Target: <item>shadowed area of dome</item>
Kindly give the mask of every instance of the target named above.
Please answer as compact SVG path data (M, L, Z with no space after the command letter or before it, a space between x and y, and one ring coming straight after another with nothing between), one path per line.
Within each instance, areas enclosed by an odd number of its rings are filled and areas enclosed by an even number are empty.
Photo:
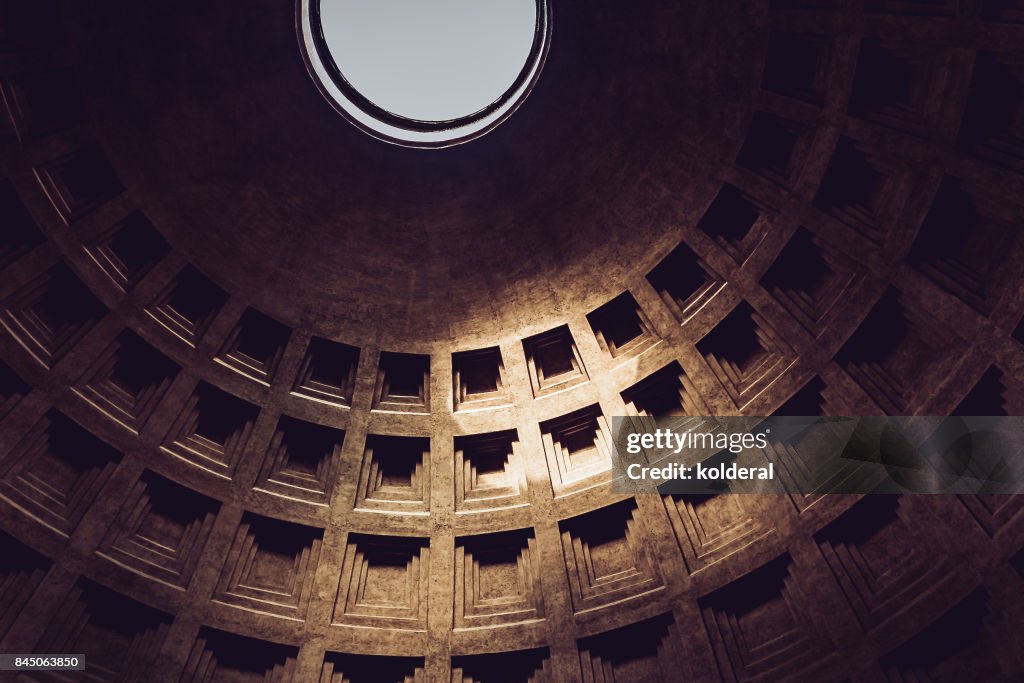
M648 267L678 239L667 226L698 210L714 190L713 171L742 141L744 117L756 81L757 39L745 38L756 20L740 1L691 8L568 1L551 5L557 34L535 89L510 119L477 142L427 153L383 144L341 120L312 85L297 48L292 8L272 3L256 4L241 18L230 8L208 5L183 13L171 3L135 8L112 3L72 16L71 42L82 57L76 71L98 128L107 140L119 173L146 204L148 217L205 272L232 288L250 291L260 309L292 325L315 321L329 333L375 329L407 341L439 340L478 332L488 337L520 324L526 306L532 319L555 321L561 307L582 299L595 305L613 295L635 269ZM277 302L272 282L288 283L288 296Z

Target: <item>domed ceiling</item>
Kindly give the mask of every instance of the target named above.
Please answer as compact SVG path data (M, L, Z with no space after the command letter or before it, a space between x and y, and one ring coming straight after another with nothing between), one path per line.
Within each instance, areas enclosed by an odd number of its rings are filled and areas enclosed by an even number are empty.
M338 114L308 74L292 2L58 2L0 2L0 401L0 653L85 653L88 681L464 681L1019 680L1023 669L1024 505L1017 495L841 495L801 465L806 452L767 449L763 457L803 480L807 494L623 494L611 490L611 418L671 415L1020 415L1024 410L1024 145L1024 6L1017 0L719 0L715 2L552 1L551 47L535 87L511 117L482 137L447 149L413 149L373 139ZM78 680L40 671L29 680Z
M670 228L698 214L711 198L723 164L739 149L758 83L765 13L740 1L695 8L672 3L646 8L625 3L556 3L553 7L557 47L551 51L537 87L511 120L476 144L429 152L383 145L343 122L312 85L297 45L293 6L267 1L240 12L216 3L184 12L176 4L74 9L69 22L76 73L117 171L164 234L203 269L277 318L337 335L392 335L396 342L448 341L469 334L492 339L529 318L546 330L566 306L597 304L620 292L627 277L652 265L677 241Z

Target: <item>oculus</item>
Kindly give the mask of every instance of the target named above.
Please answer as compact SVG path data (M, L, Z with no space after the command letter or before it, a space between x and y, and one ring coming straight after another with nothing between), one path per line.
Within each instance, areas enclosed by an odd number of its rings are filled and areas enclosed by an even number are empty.
M311 0L298 0L298 33L307 68L323 95L346 119L370 135L395 144L423 148L449 147L480 137L504 122L527 97L537 80L549 47L551 32L551 10L549 0Z

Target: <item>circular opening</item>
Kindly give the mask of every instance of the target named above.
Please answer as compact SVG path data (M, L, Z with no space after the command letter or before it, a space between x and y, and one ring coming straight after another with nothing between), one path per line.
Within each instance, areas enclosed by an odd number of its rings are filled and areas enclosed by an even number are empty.
M322 92L345 117L370 134L390 142L419 147L441 147L462 143L484 134L505 120L529 93L543 64L550 34L549 6L546 0L301 0L299 18L307 64Z

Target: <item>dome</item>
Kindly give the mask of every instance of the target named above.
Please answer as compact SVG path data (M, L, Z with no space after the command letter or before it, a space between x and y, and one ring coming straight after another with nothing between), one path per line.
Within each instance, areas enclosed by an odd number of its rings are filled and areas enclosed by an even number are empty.
M670 415L1021 415L1024 411L1024 243L1024 7L1014 0L722 0L707 2L527 1L514 57L450 110L406 108L349 66L383 45L371 40L346 62L358 23L317 43L309 8L322 2L1 2L0 7L0 150L0 653L84 653L92 680L301 681L1016 680L1022 671L1019 636L1024 559L1024 505L1018 495L846 495L824 480L801 494L624 494L610 488L612 418ZM450 136L428 144L375 130L338 99L340 77L384 112ZM507 107L478 129L458 129L493 104ZM471 78L464 73L420 89L429 96ZM779 453L777 465L799 468L800 453ZM344 16L356 4L321 0Z

